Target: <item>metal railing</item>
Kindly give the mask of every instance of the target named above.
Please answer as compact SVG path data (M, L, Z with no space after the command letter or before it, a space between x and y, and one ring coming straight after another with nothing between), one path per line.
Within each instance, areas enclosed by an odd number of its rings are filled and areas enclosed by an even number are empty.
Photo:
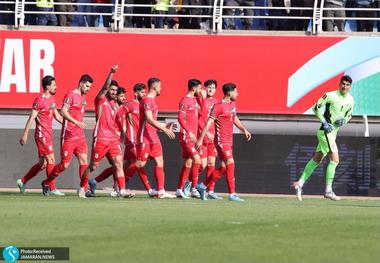
M76 8L76 11L57 11L56 9L44 10L37 10L35 1L18 0L12 1L4 1L0 0L0 16L13 15L12 24L16 29L32 23L30 21L26 22L26 17L46 15L53 15L58 16L67 15L77 17L81 22L77 22L79 26L94 26L95 20L101 17L106 27L110 27L116 31L123 30L126 26L126 22L134 18L148 18L154 21L158 21L158 18L167 20L171 19L177 21L183 19L194 19L198 21L207 21L207 26L211 32L216 33L222 32L225 29L236 28L229 23L241 23L245 21L246 26L248 22L248 30L252 25L252 21L257 20L264 21L264 24L273 23L281 24L287 21L303 20L305 24L310 30L312 34L317 34L324 31L323 24L327 21L337 21L341 20L348 21L356 20L371 21L380 21L380 8L371 7L369 8L349 8L325 7L325 0L315 0L313 7L298 7L286 6L282 7L270 6L227 6L223 0L214 0L211 5L161 5L165 10L161 12L154 11L158 8L155 4L129 4L124 0L113 0L115 3L89 3L67 2L58 2L54 3L54 7L63 6L72 6ZM342 11L354 11L375 12L379 15L370 17L347 17L346 15L341 17L326 17L325 11ZM144 12L131 12L130 9L142 9L149 10ZM90 7L89 10L83 10L83 7ZM272 25L270 30L277 30ZM86 24L80 24L83 20Z

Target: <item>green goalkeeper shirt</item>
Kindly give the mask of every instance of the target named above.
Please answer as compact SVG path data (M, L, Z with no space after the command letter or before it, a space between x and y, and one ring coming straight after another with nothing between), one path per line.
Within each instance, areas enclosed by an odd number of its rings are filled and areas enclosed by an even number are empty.
M326 121L330 123L334 126L334 130L338 130L340 128L335 123L337 119L344 118L347 124L350 119L351 119L354 107L354 101L353 97L349 94L345 96L341 95L340 89L335 91L329 92L325 94L316 103L313 108L314 113L321 122Z

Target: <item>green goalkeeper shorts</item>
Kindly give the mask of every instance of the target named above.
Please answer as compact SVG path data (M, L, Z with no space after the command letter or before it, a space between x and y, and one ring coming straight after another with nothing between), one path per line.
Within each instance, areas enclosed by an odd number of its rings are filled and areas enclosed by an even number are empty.
M325 131L323 130L318 130L317 133L318 143L319 141L317 148L316 147L316 152L322 152L324 156L331 152L338 152L338 148L336 142L337 130L333 130L333 131L329 133L325 133Z

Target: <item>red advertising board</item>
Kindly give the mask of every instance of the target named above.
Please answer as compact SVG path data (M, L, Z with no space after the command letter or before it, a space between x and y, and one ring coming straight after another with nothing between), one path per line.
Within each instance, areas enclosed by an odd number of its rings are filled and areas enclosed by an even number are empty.
M115 76L120 85L126 88L128 92L127 98L131 98L131 86L137 82L146 82L149 77L155 76L162 80L162 94L158 99L160 110L170 112L177 111L178 103L187 90L187 79L196 78L204 81L211 78L218 81L217 97L222 98L221 85L226 82L237 83L239 96L237 103L239 112L260 113L300 114L305 112L324 92L337 88L338 77L330 79L304 96L292 106L287 107L288 85L288 78L307 62L324 50L345 39L341 37L279 36L241 36L211 35L175 35L153 34L48 32L0 31L0 108L29 108L40 90L39 84L42 74L54 74L57 80L57 100L59 105L65 93L76 86L81 74L88 73L94 78L95 82L88 96L89 106L93 110L93 98L102 85L111 66L115 63L119 63L119 70Z

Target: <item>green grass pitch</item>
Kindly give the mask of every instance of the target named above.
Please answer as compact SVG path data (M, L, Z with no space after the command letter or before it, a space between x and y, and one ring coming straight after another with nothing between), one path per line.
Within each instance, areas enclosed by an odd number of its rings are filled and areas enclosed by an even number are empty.
M152 199L139 195L133 199L113 199L105 196L84 200L72 195L64 197L44 197L39 194L0 193L0 246L70 247L70 262L83 262L87 263L104 262L174 262L178 263L197 262L248 262L287 262L291 263L304 262L366 263L380 261L380 200L344 200L337 202L320 199L307 199L301 203L293 198L265 197L246 197L246 203L232 203L226 200L209 200L205 202L198 200L164 200Z

